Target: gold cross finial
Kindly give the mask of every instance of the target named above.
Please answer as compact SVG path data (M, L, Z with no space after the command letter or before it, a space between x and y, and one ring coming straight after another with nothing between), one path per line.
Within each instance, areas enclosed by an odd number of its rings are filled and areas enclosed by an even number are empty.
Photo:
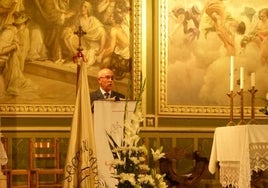
M83 50L81 46L81 40L82 36L86 34L85 30L84 32L81 25L80 27L79 25L78 30L79 31L75 31L74 34L78 36L79 40L79 43L77 51L78 49L78 51L82 51Z

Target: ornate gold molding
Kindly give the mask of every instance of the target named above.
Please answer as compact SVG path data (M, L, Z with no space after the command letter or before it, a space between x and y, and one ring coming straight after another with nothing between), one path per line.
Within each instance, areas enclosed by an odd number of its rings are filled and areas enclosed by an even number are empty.
M45 115L54 116L71 116L73 113L74 109L74 105L47 105L27 104L1 104L0 107L0 113L2 117L5 116L47 116Z
M132 32L133 38L132 36L133 43L132 47L133 53L133 92L134 99L137 97L140 92L140 87L142 80L141 81L142 67L142 52L141 54L142 44L141 36L142 30L142 0L134 0L136 1L132 1L132 6L134 10L132 16L132 28L133 34Z

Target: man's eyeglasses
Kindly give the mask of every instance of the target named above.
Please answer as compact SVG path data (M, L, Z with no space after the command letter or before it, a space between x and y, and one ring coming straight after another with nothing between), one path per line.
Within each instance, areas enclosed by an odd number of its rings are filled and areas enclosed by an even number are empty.
M105 78L107 80L114 80L114 77L112 76L103 76L99 78Z

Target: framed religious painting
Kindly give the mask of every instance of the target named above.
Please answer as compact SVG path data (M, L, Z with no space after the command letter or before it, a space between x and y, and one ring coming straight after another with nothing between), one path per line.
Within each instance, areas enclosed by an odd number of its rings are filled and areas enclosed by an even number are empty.
M120 1L92 0L20 0L16 1L0 1L0 22L1 26L0 37L0 111L2 115L40 115L44 114L53 115L71 115L73 111L76 95L77 78L79 67L74 60L80 49L83 53L84 61L87 65L89 87L90 91L94 90L98 88L97 75L98 71L103 68L108 68L113 70L115 79L115 90L129 96L135 96L140 81L139 78L141 64L139 59L140 47L141 42L137 40L141 32L141 1L124 0ZM131 91L126 91L130 82L131 84Z
M158 56L159 64L158 77L159 81L158 110L159 114L164 114L203 116L229 116L232 110L236 116L242 112L249 117L253 112L260 115L259 109L265 105L264 100L265 96L268 91L268 86L264 80L268 72L268 34L267 30L268 20L268 6L265 0L249 1L251 0L227 0L223 1L217 0L158 0L158 25L159 31L158 36L159 46Z

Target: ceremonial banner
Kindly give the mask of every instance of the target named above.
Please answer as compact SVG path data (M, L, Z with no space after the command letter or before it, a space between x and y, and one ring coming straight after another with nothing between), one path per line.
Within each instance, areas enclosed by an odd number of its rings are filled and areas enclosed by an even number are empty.
M66 161L64 177L64 188L89 188L102 187L102 185L98 178L98 173L96 153L94 136L93 129L93 125L92 114L90 104L89 92L87 74L87 69L86 64L82 61L79 75L77 95L72 123L70 141Z
M1 173L1 165L3 165L7 164L8 160L8 159L3 143L2 144L1 139L0 142L0 175ZM1 132L0 133L0 139L2 138L3 136Z
M0 186L1 188L5 188L7 187L7 183L6 179L7 181L6 175L3 175L2 168L1 170L2 165L6 165L8 161L8 159L3 143L2 144L1 140L0 141ZM3 136L1 132L0 133L0 140L2 138ZM1 124L0 127L1 129Z
M110 101L94 101L94 127L96 147L97 151L98 165L98 169L99 177L103 183L105 181L105 188L115 188L118 180L114 178L114 169L109 164L114 160L113 155L109 146L108 137L108 133L119 146L121 146L123 136L124 116L125 111L126 101ZM133 112L137 101L127 101L127 112Z

